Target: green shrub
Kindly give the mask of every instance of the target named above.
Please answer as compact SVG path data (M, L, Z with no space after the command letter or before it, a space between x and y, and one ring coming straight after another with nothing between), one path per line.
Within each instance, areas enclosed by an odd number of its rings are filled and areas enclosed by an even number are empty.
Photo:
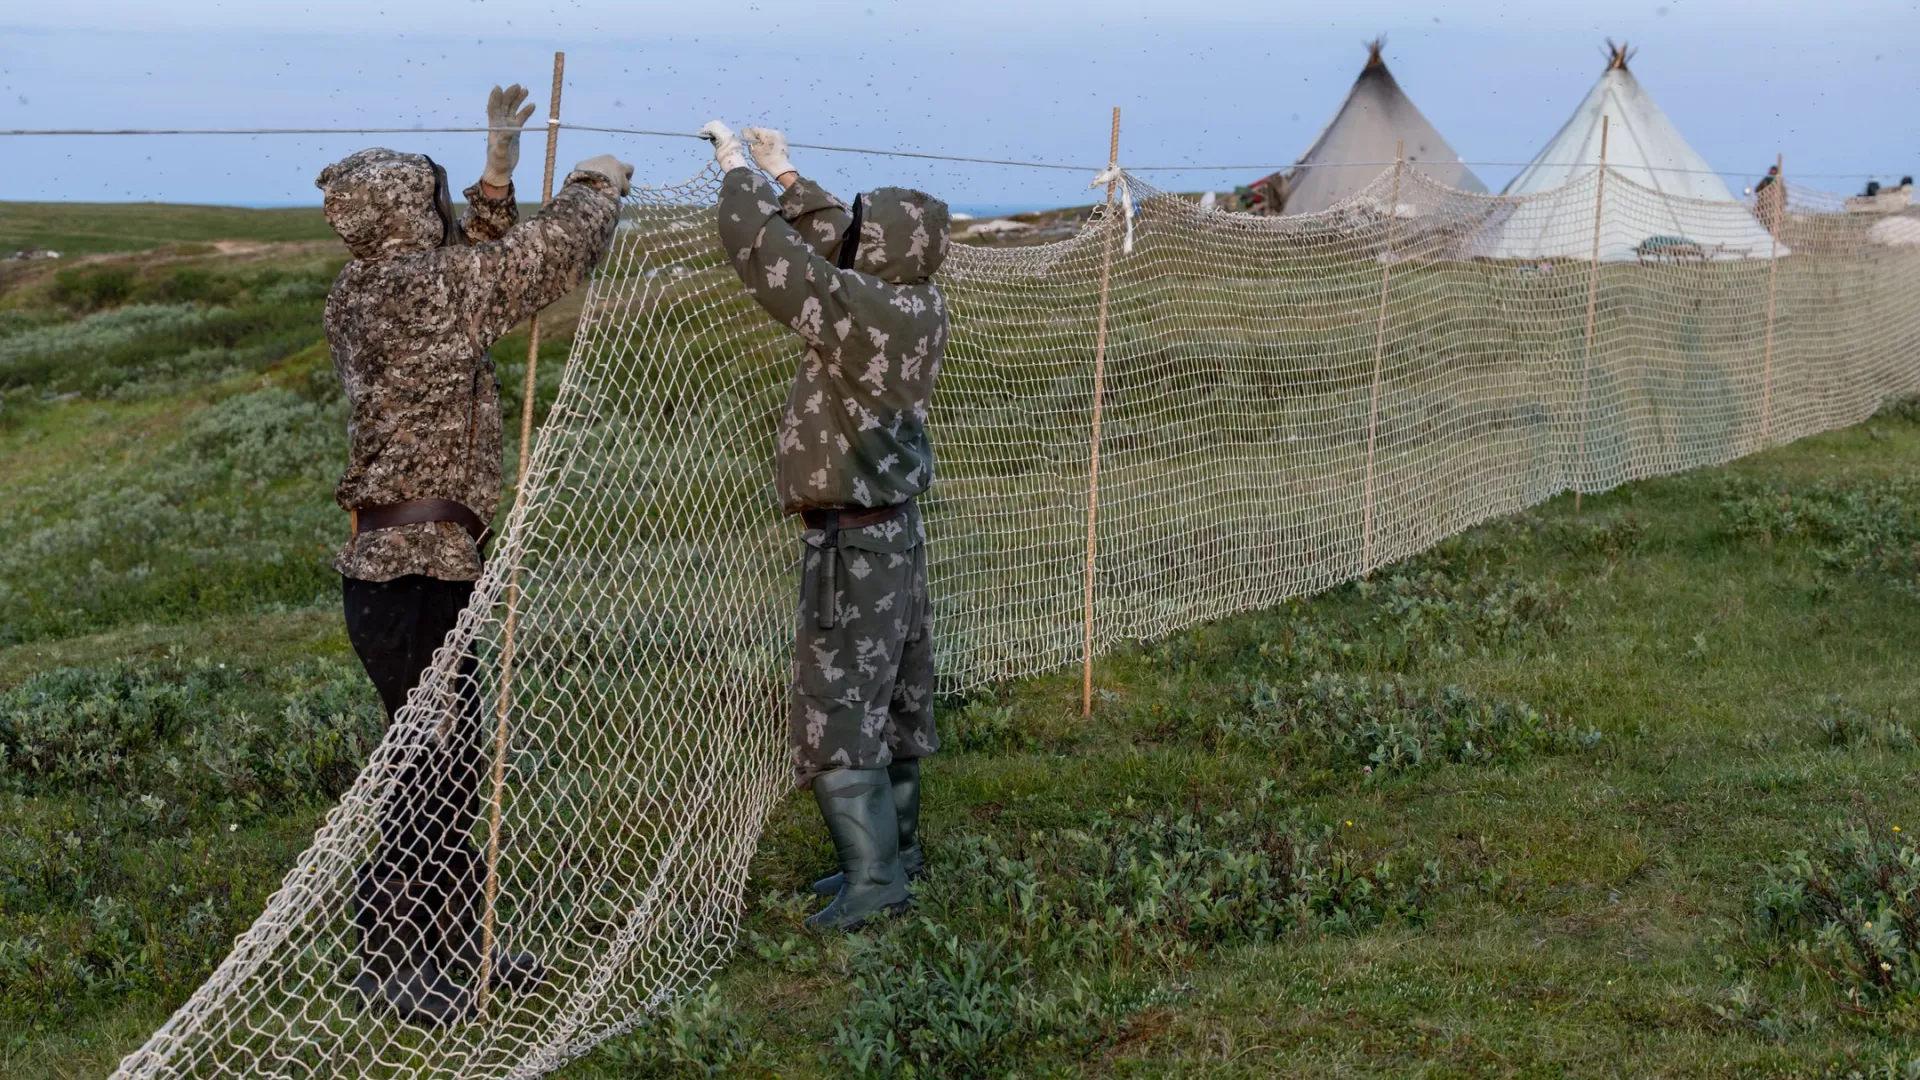
M1015 847L989 835L961 835L942 845L936 860L943 872L920 885L921 904L931 913L962 913L1008 929L1042 968L1075 961L1124 968L1145 962L1156 969L1186 963L1199 949L1272 940L1293 933L1357 932L1392 918L1421 920L1437 880L1438 867L1404 867L1388 856L1359 854L1335 842L1335 829L1277 815L1264 797L1211 816L1124 818L1096 812L1085 828L1042 831L1023 837Z
M148 338L176 334L204 322L212 313L191 304L136 305L94 314L78 321L37 326L0 338L0 386L40 385L52 381L46 389L62 387L76 367L94 362L94 358Z
M1913 422L1920 422L1920 395L1910 395L1886 400L1875 413L1873 418ZM1920 1069L1916 1069L1916 1075L1920 1075Z
M1871 574L1891 579L1910 592L1920 593L1920 477L1902 476L1812 486L1802 491L1782 491L1754 485L1739 486L1720 503L1732 536L1773 546L1799 545L1809 547L1822 569L1834 573Z
M61 270L55 276L49 295L54 302L83 313L120 305L132 296L136 284L134 272L126 267L106 265L75 267Z
M1491 698L1456 684L1430 691L1397 677L1346 676L1319 673L1297 683L1255 684L1244 711L1220 720L1221 731L1229 741L1256 746L1287 758L1337 769L1358 767L1369 777L1439 764L1509 764L1532 754L1572 752L1597 745L1602 735L1517 701Z
M80 1005L153 992L177 1000L208 974L308 842L321 812L349 786L383 730L383 713L368 680L351 661L316 660L273 671L244 671L207 661L169 661L48 670L0 694L0 1020L69 1016Z
M244 277L198 268L181 268L160 279L134 280L128 271L115 270L102 280L126 283L125 291L91 294L69 306L84 318L0 334L0 389L34 387L45 393L121 398L151 397L265 368L322 339L321 311L328 280L316 271L290 276L273 269ZM90 270L73 281L94 281L96 271ZM95 303L111 294L111 302Z
M1074 980L1064 993L1048 993L1031 980L1027 963L1013 939L1003 931L987 939L968 939L929 919L915 919L885 935L853 937L850 964L851 1003L836 1022L826 1064L859 1077L985 1078L1019 1075L1047 1056L1073 1057L1109 1036L1130 1008L1103 1000L1084 979Z
M995 752L1031 746L1034 740L1017 725L1014 709L991 698L974 698L957 709L944 711L941 722L941 740L943 746L960 751Z
M1854 1009L1885 1013L1898 1012L1920 1020L1920 848L1900 827L1853 823L1841 826L1806 850L1798 850L1763 868L1764 880L1755 893L1752 911L1763 933L1788 947L1789 955Z
M1894 715L1878 716L1865 713L1851 706L1839 695L1825 695L1812 722L1824 742L1831 747L1844 749L1863 746L1902 750L1920 749L1920 736Z
M176 442L151 456L113 469L72 473L13 489L9 504L0 504L0 533L16 539L0 551L0 643L77 633L138 618L172 621L221 612L333 601L339 585L328 558L345 525L329 491L344 454L344 401L316 402L279 387L228 397L196 415Z
M596 1051L592 1062L600 1070L623 1077L668 1080L710 1077L774 1077L780 1075L780 1058L769 1045L745 1032L718 988L710 985L657 1008L630 1033L602 1044Z
M44 672L0 695L0 786L36 796L112 789L130 798L155 798L192 811L196 820L250 816L266 805L292 805L337 798L349 785L381 733L385 717L359 669L339 661L308 661L269 678L241 673L213 663L172 661L162 664L118 664L97 668L65 668Z
M1360 597L1375 601L1371 624L1383 639L1380 648L1384 665L1397 668L1428 661L1447 662L1496 645L1520 641L1533 634L1548 635L1565 630L1565 597L1549 583L1493 575L1484 571L1461 575L1444 568L1420 570L1417 563L1405 571L1359 582L1354 586Z

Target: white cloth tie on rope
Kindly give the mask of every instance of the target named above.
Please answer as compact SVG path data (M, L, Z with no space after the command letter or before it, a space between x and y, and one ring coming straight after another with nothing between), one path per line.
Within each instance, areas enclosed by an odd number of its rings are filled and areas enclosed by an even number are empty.
M1118 184L1125 223L1125 231L1122 248L1123 254L1131 254L1134 242L1134 208L1126 173L1117 165L1109 167L1098 174L1088 187L1096 188L1109 183Z

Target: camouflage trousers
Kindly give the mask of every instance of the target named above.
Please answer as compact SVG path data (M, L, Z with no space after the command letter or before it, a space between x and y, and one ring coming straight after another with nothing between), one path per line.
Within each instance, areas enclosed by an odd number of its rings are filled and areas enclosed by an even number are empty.
M806 788L819 773L841 768L882 768L897 759L919 758L937 751L932 701L934 671L924 535L917 506L910 503L890 522L831 532L809 528L803 535L803 570L795 643L788 740L799 786Z

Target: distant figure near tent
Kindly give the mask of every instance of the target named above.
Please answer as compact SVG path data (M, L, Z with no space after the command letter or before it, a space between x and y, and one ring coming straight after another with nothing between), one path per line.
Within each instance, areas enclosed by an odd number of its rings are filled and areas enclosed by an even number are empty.
M1483 194L1487 189L1396 83L1382 57L1384 38L1367 43L1368 60L1341 107L1291 171L1272 174L1253 185L1256 212L1271 214L1308 214L1322 211L1366 187L1395 161L1396 148L1403 144L1408 165L1436 183L1461 190Z
M1786 184L1781 180L1779 165L1770 166L1767 174L1756 186L1754 191L1755 214L1763 226L1771 233L1777 234L1786 217L1787 201Z
M1599 248L1600 261L1767 258L1789 253L1753 215L1737 204L1736 196L1684 138L1629 70L1630 47L1608 42L1608 66L1559 132L1507 186L1502 194L1545 196L1528 202L1524 211L1510 210L1495 214L1472 244L1473 256L1505 260L1592 259L1596 219L1596 168L1602 157L1603 130L1606 140L1607 182Z

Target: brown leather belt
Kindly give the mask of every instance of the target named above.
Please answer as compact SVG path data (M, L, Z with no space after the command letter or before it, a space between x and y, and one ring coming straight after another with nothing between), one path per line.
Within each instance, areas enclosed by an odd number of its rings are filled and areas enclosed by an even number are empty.
M841 529L854 529L867 527L894 519L904 511L906 503L866 510L842 509L807 509L800 512L807 528L836 532Z
M478 544L483 543L489 527L472 509L455 500L428 498L407 500L391 504L349 510L353 535L412 524L445 521L461 525Z

